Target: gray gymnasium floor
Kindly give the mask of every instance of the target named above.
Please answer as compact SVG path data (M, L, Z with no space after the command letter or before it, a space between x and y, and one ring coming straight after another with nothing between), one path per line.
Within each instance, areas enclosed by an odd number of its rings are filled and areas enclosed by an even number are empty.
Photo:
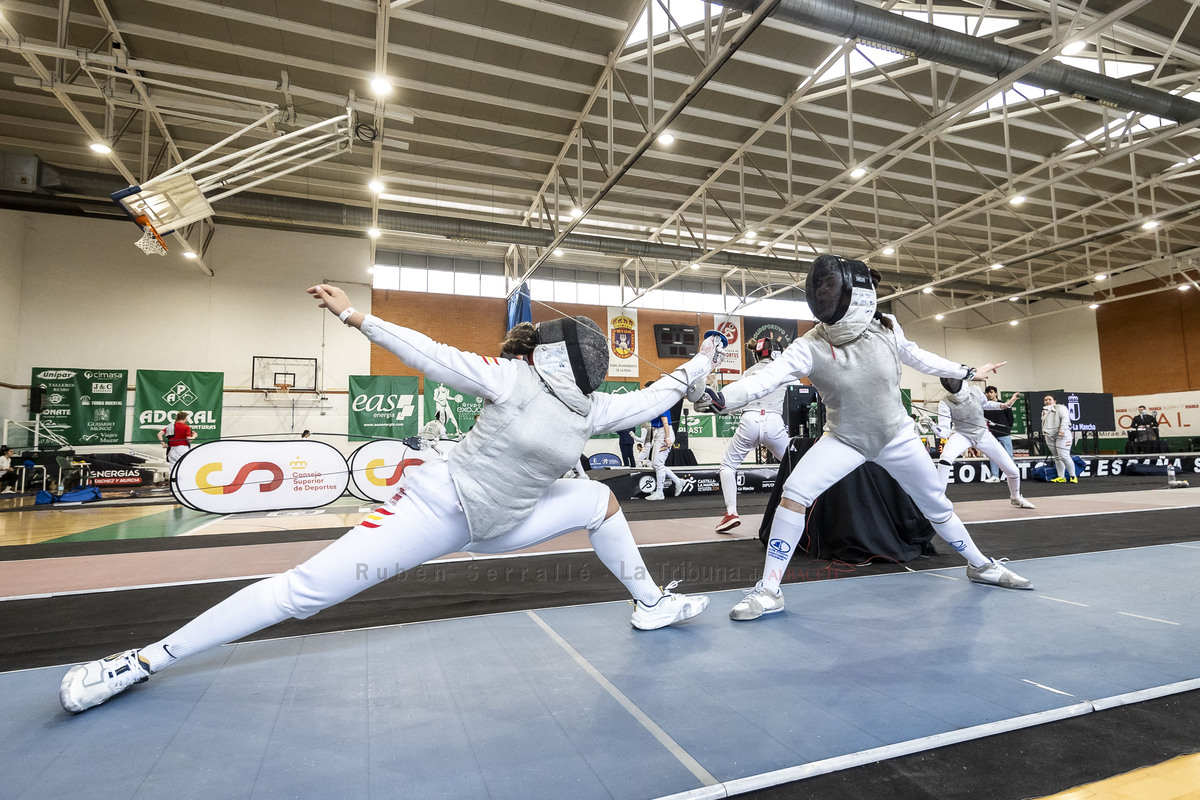
M717 797L1200 686L1200 613L1195 605L1200 542L1026 560L1015 566L1035 582L1036 592L1016 592L969 584L961 567L786 585L787 611L755 623L735 624L725 616L740 592L715 592L708 612L678 627L645 633L630 629L628 603L600 603L237 644L195 657L85 715L71 716L57 708L57 687L65 666L0 673L0 797L20 798L105 797L239 797L600 798Z

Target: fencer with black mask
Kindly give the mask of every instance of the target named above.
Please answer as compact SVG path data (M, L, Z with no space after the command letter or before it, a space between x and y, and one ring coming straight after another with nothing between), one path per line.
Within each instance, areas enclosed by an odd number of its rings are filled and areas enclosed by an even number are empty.
M942 377L941 385L949 393L939 404L937 433L946 440L937 468L944 487L949 483L954 461L973 446L996 463L1007 478L1011 504L1019 508L1034 509L1034 505L1020 494L1020 473L1015 463L1003 446L989 430L984 410L1008 409L1016 399L1016 394L1006 403L988 400L979 388L962 379Z
M900 382L903 363L929 375L969 380L977 370L923 350L908 340L893 316L877 314L875 286L879 278L863 262L824 254L815 259L806 280L806 300L819 324L791 344L766 370L733 383L721 392L710 391L700 405L734 410L786 383L807 376L823 397L827 413L825 433L802 458L787 478L771 529L763 577L729 613L733 620L749 620L784 610L784 598L780 586L804 528L805 512L823 491L869 459L884 468L910 496L941 537L968 560L967 576L971 581L1011 588L1030 588L1030 582L980 552L946 496L943 485L902 404ZM989 363L978 370L982 375L997 366Z
M305 618L433 558L460 551L495 554L526 548L571 531L586 530L598 558L623 582L635 601L631 624L642 631L681 622L705 610L707 597L660 590L643 562L615 496L600 482L558 479L576 462L591 435L626 429L681 399L690 383L701 380L722 358L718 338L707 339L694 357L644 390L617 395L596 392L607 373L609 343L597 324L583 316L514 327L503 344L502 353L514 358L484 357L433 341L427 335L355 311L342 289L322 284L308 289L321 306L430 379L484 399L478 422L445 459L432 458L406 470L393 498L336 541L299 566L241 590L158 642L71 668L60 685L60 702L73 713L95 706L184 657L235 640L289 618Z

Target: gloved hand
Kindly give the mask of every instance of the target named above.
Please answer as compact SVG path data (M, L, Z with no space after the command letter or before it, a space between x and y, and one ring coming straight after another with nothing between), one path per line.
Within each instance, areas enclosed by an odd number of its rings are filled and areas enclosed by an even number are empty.
M709 356L711 360L711 369L717 369L723 362L725 349L728 340L723 335L716 331L708 331L698 351L700 354L704 354Z
M726 402L723 393L710 388L706 388L703 395L694 403L694 407L697 412L706 413L719 413L723 412L726 406Z

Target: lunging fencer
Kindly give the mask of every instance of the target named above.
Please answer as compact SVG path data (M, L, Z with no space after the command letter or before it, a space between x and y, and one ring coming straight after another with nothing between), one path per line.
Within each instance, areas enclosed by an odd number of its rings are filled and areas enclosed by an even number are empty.
M60 684L62 707L75 713L99 704L184 657L241 638L289 618L305 618L426 561L453 552L500 553L529 547L567 532L585 529L598 558L623 582L635 601L631 625L648 631L688 619L703 611L709 599L660 589L650 576L615 497L601 482L558 479L576 462L591 435L627 428L679 400L690 383L702 379L723 357L718 338L705 340L697 356L643 390L619 395L597 392L608 369L608 341L597 324L586 317L569 317L534 325L520 324L507 335L501 351L512 359L484 357L435 342L423 334L354 310L343 290L323 284L308 289L321 306L429 378L485 400L478 422L445 459L431 459L406 470L394 497L321 552L295 568L242 589L158 642L71 668Z
M1019 508L1034 509L1034 505L1020 494L1020 473L1013 459L988 428L988 422L984 415L985 410L1009 409L1017 398L1016 394L1005 403L987 400L979 388L962 379L942 377L940 383L949 394L939 404L938 435L947 440L939 460L937 469L944 488L949 482L954 461L973 446L996 464L1007 478L1011 504Z
M996 560L983 555L956 514L929 455L918 438L902 403L899 387L903 363L926 374L970 380L977 371L928 352L906 339L894 316L877 314L875 286L880 278L862 262L824 254L815 259L806 280L806 300L819 324L784 350L784 354L761 372L733 383L720 392L708 391L698 407L737 409L786 382L808 377L822 396L828 416L825 433L802 458L786 480L770 533L763 577L729 613L733 620L751 620L784 610L784 596L779 588L804 529L806 511L823 491L869 459L883 467L911 497L939 535L968 561L967 576L971 581L1016 589L1030 588L1031 583ZM981 375L995 368L988 363L977 370Z
M740 411L739 424L721 461L719 477L726 513L714 529L719 533L728 533L740 525L740 519L737 513L737 469L752 450L761 445L767 447L781 463L790 440L782 414L787 388L785 384L746 404ZM771 337L761 337L754 345L755 363L746 370L745 376L750 377L760 372L782 354L782 343Z
M1073 434L1070 424L1069 410L1051 395L1045 395L1042 412L1041 430L1051 458L1055 460L1057 475L1051 482L1061 483L1063 482L1078 483L1071 451L1073 440Z

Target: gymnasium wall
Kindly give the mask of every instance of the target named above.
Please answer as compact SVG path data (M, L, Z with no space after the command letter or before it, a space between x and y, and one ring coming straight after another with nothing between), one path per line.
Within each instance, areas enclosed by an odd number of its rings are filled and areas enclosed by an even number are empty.
M346 389L349 375L369 372L369 342L318 307L303 290L325 278L344 286L358 309L370 310L371 296L366 281L367 242L351 238L265 231L219 225L207 257L216 277L206 276L197 265L173 253L163 257L145 256L131 244L138 234L133 225L104 220L0 211L0 273L6 307L19 310L20 339L6 319L0 382L28 385L32 366L128 369L132 386L136 369L182 369L223 371L227 388L250 387L252 356L318 357L326 389ZM332 393L325 403L312 394L269 398L260 393L226 392L223 431L227 435L304 430L342 432L346 431L346 397ZM26 418L27 391L0 390L0 402L5 416Z
M1168 290L1105 304L1097 310L1101 359L1104 375L1104 390L1118 396L1175 392L1200 389L1200 292L1191 289L1187 291ZM1160 287L1162 282L1154 280L1123 286L1116 290L1118 294L1130 294Z

